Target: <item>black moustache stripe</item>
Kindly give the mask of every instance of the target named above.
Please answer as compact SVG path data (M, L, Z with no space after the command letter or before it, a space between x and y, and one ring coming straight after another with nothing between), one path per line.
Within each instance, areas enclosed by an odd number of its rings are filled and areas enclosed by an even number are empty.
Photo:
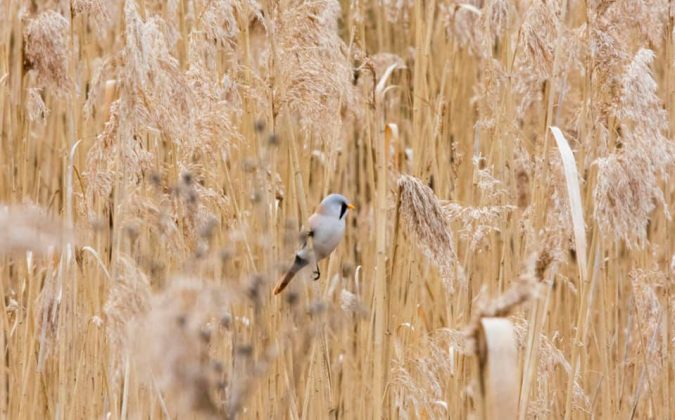
M341 210L340 214L339 219L342 219L346 213L347 209L348 209L347 204L343 202L341 205Z

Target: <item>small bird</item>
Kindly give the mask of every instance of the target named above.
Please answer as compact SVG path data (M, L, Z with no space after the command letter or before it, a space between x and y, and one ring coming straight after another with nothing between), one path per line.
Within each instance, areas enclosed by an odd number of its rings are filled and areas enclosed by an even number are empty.
M307 237L312 237L314 260L316 267L313 278L316 281L320 276L318 262L328 256L337 246L343 237L346 225L345 220L348 210L356 208L341 194L331 194L324 198L313 215L308 219L309 231L304 233L302 248L297 252L292 266L279 281L274 290L275 295L283 291L297 273L303 268L309 264L312 259L312 250L308 247Z

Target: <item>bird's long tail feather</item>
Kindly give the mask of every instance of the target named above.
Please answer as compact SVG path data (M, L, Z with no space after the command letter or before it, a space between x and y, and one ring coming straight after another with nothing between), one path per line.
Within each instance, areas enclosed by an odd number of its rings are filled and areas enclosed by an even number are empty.
M309 263L308 259L302 256L300 252L296 254L294 262L292 266L279 281L274 289L273 294L276 295L285 289L298 271L299 271Z
M292 271L289 270L279 281L275 288L273 292L275 296L276 295L283 291L287 286L295 275L296 273Z

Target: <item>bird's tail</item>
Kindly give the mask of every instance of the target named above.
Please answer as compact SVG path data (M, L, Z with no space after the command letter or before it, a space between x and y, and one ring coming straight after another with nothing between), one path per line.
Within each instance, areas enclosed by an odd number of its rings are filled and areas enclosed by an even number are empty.
M276 295L285 289L298 271L299 271L309 263L308 259L300 253L296 254L294 262L292 266L279 281L274 289L273 294Z
M275 288L273 292L275 296L276 295L283 291L287 286L295 275L297 273L290 270L279 280L279 281Z

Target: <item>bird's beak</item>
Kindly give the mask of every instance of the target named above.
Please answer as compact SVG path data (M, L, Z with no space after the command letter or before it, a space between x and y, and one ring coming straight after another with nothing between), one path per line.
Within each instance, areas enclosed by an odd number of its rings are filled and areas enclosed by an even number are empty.
M347 203L347 208L352 209L350 210L355 210L356 208L356 206L350 203L348 205Z

